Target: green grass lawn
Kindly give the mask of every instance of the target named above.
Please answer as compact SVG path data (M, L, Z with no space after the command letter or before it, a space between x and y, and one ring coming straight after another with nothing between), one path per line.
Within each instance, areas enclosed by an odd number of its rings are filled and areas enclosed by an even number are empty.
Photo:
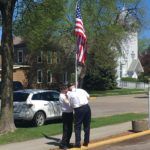
M9 143L22 141L34 139L39 138L46 136L52 136L63 133L62 132L62 123L60 122L56 122L58 123L53 123L45 125L41 127L31 127L33 126L25 127L18 127L16 131L14 133L10 133L3 135L0 136L0 144L5 144ZM149 115L145 114L141 114L130 113L126 114L116 115L106 117L94 118L92 118L91 123L91 128L95 128L104 126L109 125L121 123L126 122L133 120L142 119L147 117Z
M108 90L102 91L92 91L88 92L90 93L90 96L96 96L94 97L102 96L106 96L121 95L135 94L139 94L142 93L146 94L146 90L142 89L121 89L117 88L119 89Z

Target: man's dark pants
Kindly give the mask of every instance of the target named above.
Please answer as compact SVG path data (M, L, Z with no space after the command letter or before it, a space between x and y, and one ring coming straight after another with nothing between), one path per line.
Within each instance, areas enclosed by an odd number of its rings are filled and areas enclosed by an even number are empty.
M91 110L88 104L86 105L84 105L78 108L75 108L74 110L75 112L74 117L75 121L74 119L75 125L75 145L77 146L81 146L81 127L83 122L84 136L84 143L88 144L89 143L90 135L90 130L91 114Z
M69 144L72 133L73 123L73 112L69 113L63 112L62 116L63 126L63 133L61 145L66 146Z

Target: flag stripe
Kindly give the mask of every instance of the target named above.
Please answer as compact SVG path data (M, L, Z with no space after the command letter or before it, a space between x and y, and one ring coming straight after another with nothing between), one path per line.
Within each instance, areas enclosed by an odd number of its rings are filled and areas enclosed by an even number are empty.
M80 10L79 1L77 1L76 13L75 26L75 34L77 38L77 61L80 63L84 64L86 59L86 54L87 50L86 46L87 38L85 34L85 32L83 24Z

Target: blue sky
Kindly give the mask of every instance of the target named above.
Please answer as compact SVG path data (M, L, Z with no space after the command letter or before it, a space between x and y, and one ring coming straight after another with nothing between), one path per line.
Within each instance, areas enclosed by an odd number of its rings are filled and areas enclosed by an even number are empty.
M143 26L140 33L139 34L139 38L150 38L150 0L141 0L140 6L143 7L145 12L144 16L143 20L144 18Z

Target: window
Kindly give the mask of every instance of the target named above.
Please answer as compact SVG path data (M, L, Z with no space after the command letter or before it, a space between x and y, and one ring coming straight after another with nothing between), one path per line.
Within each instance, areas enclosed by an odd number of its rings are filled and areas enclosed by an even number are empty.
M50 64L57 64L58 63L58 59L57 52L55 51L48 51L47 62Z
M63 75L63 82L66 83L68 82L68 73L66 71Z
M16 102L25 102L27 99L29 95L28 93L23 93L19 92L15 93L14 91L13 96L13 101Z
M55 92L41 92L43 93L38 93L33 95L32 98L32 100L38 100L51 101L59 101L59 93Z
M42 78L43 74L42 76L42 70L37 70L37 83L42 83Z
M50 70L48 70L47 73L47 81L48 83L52 83L52 74Z
M47 59L48 63L48 64L52 64L51 53L51 51L48 51Z
M47 92L47 99L50 101L59 101L59 93L53 92Z
M32 100L47 100L46 97L46 95L44 91L43 93L39 93L35 94L32 96Z
M18 50L17 59L18 59L18 63L23 63L23 50Z
M35 93L32 97L32 100L42 100L42 94L40 93L36 94Z
M53 64L57 64L57 52L53 52L52 55L52 62Z
M52 93L53 97L53 101L59 101L59 93L54 92Z
M42 63L42 56L43 52L41 51L37 57L37 63Z

